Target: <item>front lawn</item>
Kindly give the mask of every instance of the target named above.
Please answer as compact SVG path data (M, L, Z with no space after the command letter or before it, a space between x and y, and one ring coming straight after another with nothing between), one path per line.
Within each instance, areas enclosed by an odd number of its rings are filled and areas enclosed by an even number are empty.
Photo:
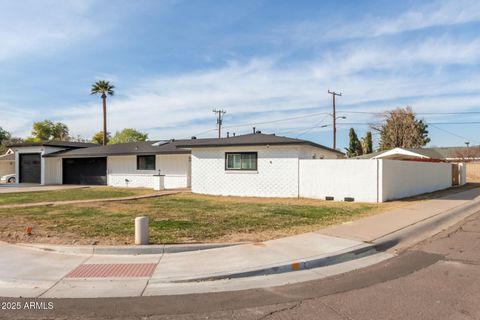
M6 193L0 193L0 205L18 204L42 202L77 200L102 199L124 197L153 193L154 191L150 189L143 189L103 187L87 187L85 188L76 188L61 190L30 192Z
M317 230L322 227L348 221L380 211L386 207L381 204L327 202L319 200L297 199L264 199L206 196L184 193L180 194L132 201L93 203L89 204L15 209L0 209L0 240L12 242L45 242L69 244L73 243L84 244L132 244L134 239L134 217L142 215L150 216L150 234L152 243L179 243L227 241L261 241L299 233ZM33 235L27 236L24 231L27 226L33 226Z

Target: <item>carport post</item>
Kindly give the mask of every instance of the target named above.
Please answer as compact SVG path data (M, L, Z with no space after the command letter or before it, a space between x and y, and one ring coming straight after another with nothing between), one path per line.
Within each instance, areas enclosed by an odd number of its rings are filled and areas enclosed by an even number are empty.
M149 243L149 228L148 230L149 219L146 215L141 217L136 217L135 220L135 244L138 245L148 245Z

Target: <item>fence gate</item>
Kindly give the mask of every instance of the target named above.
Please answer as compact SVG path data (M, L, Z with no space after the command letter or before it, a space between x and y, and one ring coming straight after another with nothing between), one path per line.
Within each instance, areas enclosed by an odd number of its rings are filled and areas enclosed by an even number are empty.
M459 184L459 165L454 163L452 165L452 186L458 186Z

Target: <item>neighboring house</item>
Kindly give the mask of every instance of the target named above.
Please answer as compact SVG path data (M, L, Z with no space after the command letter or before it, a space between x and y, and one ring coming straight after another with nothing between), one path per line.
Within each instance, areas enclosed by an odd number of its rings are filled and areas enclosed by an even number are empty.
M467 160L480 160L480 154L477 153L478 147L473 146L468 148L464 147L444 147L422 148L396 148L384 151L375 152L357 157L354 159L381 159L404 160L429 161L434 162L463 162Z
M86 144L75 144L55 142L18 144L13 146L18 159L16 169L20 183L63 184L107 185L121 187L142 187L158 189L192 187L194 192L216 194L271 196L296 196L298 192L298 159L344 158L343 153L309 141L257 133L224 138L153 141L139 142L102 146Z
M6 153L4 155L0 155L0 177L7 175L14 174L15 172L15 155L13 150L12 149L8 149Z

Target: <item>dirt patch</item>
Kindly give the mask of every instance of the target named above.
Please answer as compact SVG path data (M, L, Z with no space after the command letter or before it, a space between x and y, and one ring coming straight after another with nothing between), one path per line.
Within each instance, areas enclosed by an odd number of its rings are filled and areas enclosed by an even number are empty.
M208 196L184 193L156 198L115 202L108 202L15 209L0 209L0 240L11 242L20 242L62 244L82 244L119 245L132 244L134 239L134 217L146 215L150 218L151 243L240 242L244 241L259 242L318 230L328 226L351 221L397 208L415 204L429 199L470 189L476 186L465 186L401 201L394 201L380 204L337 202L309 199L248 198ZM29 226L33 228L31 235L27 235L26 230Z

